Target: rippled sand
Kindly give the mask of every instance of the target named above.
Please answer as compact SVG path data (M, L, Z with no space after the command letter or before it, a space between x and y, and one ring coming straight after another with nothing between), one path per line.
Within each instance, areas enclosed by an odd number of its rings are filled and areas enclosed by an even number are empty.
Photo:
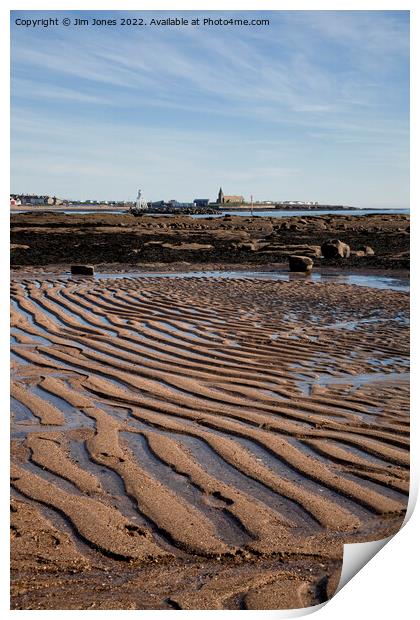
M39 277L26 278L17 275L12 284L12 604L14 608L193 609L275 609L315 605L332 595L339 579L343 543L379 539L399 530L408 498L408 294L339 284L208 278L125 278L100 280Z

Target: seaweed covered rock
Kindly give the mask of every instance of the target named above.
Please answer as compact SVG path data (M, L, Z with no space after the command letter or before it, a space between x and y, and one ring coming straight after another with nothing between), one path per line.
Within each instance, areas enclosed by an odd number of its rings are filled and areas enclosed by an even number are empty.
M350 246L347 244L337 239L334 239L324 242L321 247L321 250L323 257L329 259L346 258L350 258Z
M289 257L289 270L292 272L308 272L312 270L313 266L313 260L307 256L291 255Z

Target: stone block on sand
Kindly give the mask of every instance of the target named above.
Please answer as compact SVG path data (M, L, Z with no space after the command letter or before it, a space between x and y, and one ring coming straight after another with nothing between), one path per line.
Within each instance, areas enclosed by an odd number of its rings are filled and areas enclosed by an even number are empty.
M71 274L74 275L94 275L94 266L90 265L72 265L71 268Z
M307 256L289 255L289 270L292 272L308 272L312 270L313 266L313 260Z

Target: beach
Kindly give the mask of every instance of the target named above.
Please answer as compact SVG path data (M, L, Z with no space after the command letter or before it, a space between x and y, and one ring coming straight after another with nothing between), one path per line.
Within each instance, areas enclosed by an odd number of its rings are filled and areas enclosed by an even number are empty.
M410 216L414 196L410 191L410 12L406 10L295 10L291 7L160 10L88 6L90 10L15 10L10 13L10 483L10 610L251 611L290 610L293 617L321 609L397 533L385 557L336 597L335 618L354 618L374 604L389 617L415 600L411 567L402 557L399 533L412 505L410 397Z
M332 227L350 223L333 219L329 230L314 232L319 223L297 224L299 229L269 229L269 222L257 224L254 233L237 221L214 231L180 220L173 229L156 228L165 222L142 219L141 230L115 231L115 220L97 221L93 230L86 221L62 220L35 222L26 215L13 217L13 243L19 247L13 249L12 296L12 609L284 609L313 606L332 597L340 577L343 544L381 539L398 531L406 512L409 478L409 294L404 290L369 287L302 276L286 282L239 270L229 277L203 271L205 251L190 244L225 247L243 233L250 234L240 263L263 269L271 240L271 258L282 260L286 252L281 235L289 234L288 245L316 246ZM340 270L371 265L391 273L406 266L407 216L390 216L361 230L355 221L339 234L375 244L375 256L355 256L341 263ZM94 278L70 276L68 265L77 255L82 259L111 264ZM145 264L121 260L121 253L132 257L135 239ZM252 250L252 243L272 235L266 246ZM169 263L168 255L185 262Z

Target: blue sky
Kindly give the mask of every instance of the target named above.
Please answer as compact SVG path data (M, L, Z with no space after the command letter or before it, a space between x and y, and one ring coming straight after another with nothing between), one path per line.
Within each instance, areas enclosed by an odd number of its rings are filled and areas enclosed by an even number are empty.
M12 116L11 191L53 194L61 197L85 199L134 199L138 187L142 187L146 198L190 200L196 197L215 198L220 185L227 194L253 195L255 200L316 200L320 202L370 207L408 207L409 197L409 23L408 12L380 11L213 12L89 12L13 11L12 16ZM150 18L178 17L269 18L271 26L249 27L77 27L27 28L15 26L14 19L65 18L139 17Z

